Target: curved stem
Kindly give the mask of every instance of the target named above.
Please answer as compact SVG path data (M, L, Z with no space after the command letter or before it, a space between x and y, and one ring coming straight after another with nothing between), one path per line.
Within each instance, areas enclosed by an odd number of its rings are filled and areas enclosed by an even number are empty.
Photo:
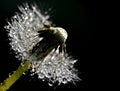
M6 79L5 79L3 83L0 83L0 91L5 91L9 89L16 81L17 80L22 76L22 74L30 68L30 62L29 61L25 61L22 66L21 64L15 72L14 70L14 73Z

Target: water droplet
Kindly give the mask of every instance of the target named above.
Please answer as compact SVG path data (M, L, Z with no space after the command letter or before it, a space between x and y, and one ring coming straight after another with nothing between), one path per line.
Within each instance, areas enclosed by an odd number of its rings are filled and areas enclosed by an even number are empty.
M42 79L42 81L45 81L45 79Z
M9 77L11 77L11 75L15 72L13 71L9 73Z
M29 18L27 16L23 19L27 20Z
M24 75L27 73L23 72L23 76Z
M44 77L45 76L41 73L37 74L39 75L38 78L43 79Z
M48 84L49 86L53 86L53 83L49 82Z
M16 19L18 17L16 15L12 17Z
M27 8L24 9L27 10Z
M67 83L67 79L65 78L64 77L62 83L65 84Z
M52 74L50 73L49 72L46 76L46 77L51 78Z
M22 68L24 65L22 62L21 64Z
M33 67L31 71L34 72L35 72L35 69Z

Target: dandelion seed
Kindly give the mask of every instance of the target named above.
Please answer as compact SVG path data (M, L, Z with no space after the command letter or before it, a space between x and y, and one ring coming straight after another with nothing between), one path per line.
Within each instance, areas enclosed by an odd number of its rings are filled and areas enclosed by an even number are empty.
M43 15L40 10L41 9L38 9L37 5L33 5L29 6L28 4L24 4L24 6L20 6L19 9L21 13L16 13L11 19L11 23L8 22L8 25L4 27L7 29L9 37L11 48L15 51L16 55L16 59L17 58L23 62L28 59L31 63L31 68L32 68L31 72L35 72L34 73L30 75L37 74L38 74L38 78L44 80L48 81L48 83L51 87L56 81L59 85L62 84L66 84L70 82L78 81L80 79L79 78L75 72L77 70L74 68L74 64L75 64L77 60L71 59L71 58L66 52L66 47L65 43L68 36L66 31L65 30L65 29L58 27L52 27L52 25L50 21L48 21L48 20L50 16L48 15L47 15L46 11L44 12L46 15Z

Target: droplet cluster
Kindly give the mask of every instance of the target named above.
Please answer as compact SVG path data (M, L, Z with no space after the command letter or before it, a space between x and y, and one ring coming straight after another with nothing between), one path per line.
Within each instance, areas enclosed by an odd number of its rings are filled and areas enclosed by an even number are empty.
M29 51L39 42L44 38L37 36L39 35L38 32L39 31L43 29L44 24L52 24L50 23L52 22L48 21L49 17L49 15L43 15L40 10L41 9L38 9L37 5L33 5L29 6L28 4L24 4L24 6L21 6L19 7L20 13L16 13L11 19L11 22L8 22L8 25L6 26L5 27L8 32L11 48L15 51L16 55L16 59L17 58L23 62L23 61L28 60L31 62L31 66L32 70L31 71L35 73L33 74L38 74L38 78L44 80L48 81L48 83L50 86L55 83L57 82L59 85L63 83L63 84L67 84L67 83L76 81L80 80L77 74L77 70L74 68L74 64L78 61L71 58L73 57L69 56L67 55L69 54L62 52L61 54L59 51L59 45L58 48L55 50L54 48L43 60L39 60L35 57L37 56L31 55L31 53Z
M33 62L32 66L33 70L32 71L36 73L40 79L47 80L48 80L49 84L53 85L53 84L58 82L59 86L61 83L66 84L69 82L74 82L80 80L77 75L76 72L78 71L74 68L74 64L78 61L71 58L73 57L66 55L68 54L63 53L59 53L59 46L58 49L56 51L54 50L42 61L44 62L38 62L40 63Z

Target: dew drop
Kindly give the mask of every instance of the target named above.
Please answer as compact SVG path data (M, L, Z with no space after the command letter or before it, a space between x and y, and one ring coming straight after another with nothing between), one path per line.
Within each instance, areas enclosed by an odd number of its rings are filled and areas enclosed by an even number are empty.
M23 76L24 75L27 73L23 72Z
M9 77L11 77L11 75L15 72L13 71L9 73Z
M43 79L44 77L45 76L41 73L40 72L38 78Z
M49 82L48 84L49 86L53 86L53 83Z
M27 8L24 9L27 10Z
M64 77L62 83L65 84L67 83L67 79L65 78Z
M16 15L12 17L16 19L18 17Z

